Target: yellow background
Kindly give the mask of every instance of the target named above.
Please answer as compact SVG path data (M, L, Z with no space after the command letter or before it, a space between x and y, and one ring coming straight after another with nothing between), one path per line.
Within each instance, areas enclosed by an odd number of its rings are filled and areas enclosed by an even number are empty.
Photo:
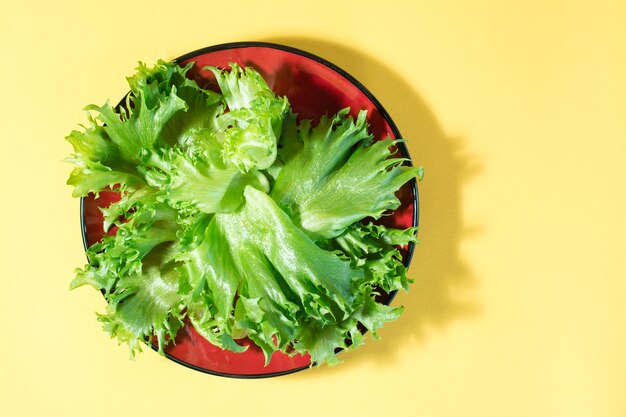
M626 417L626 187L626 8L624 2L486 1L315 1L306 6L298 1L87 1L36 2L27 0L3 4L0 16L1 143L0 288L0 412L7 416L88 416L147 415L373 416L377 415L515 417ZM239 40L272 41L302 48L332 61L359 79L381 100L407 139L413 159L427 168L421 186L421 242L409 273L417 280L410 292L395 299L407 309L403 317L380 332L382 338L343 356L343 365L264 380L233 380L192 371L147 351L135 361L100 329L93 311L102 311L105 301L91 289L67 290L75 267L84 264L77 205L64 181L72 168L61 160L72 151L64 136L84 120L83 105L119 99L126 91L125 79L139 59L150 63L210 45Z

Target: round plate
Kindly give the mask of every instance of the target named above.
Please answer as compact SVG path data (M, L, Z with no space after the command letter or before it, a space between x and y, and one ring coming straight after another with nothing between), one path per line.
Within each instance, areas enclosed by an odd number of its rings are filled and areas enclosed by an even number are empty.
M350 107L353 117L362 109L367 109L371 132L377 141L386 137L401 138L400 133L386 111L374 96L360 83L351 76L328 61L306 52L282 45L256 42L241 42L218 45L194 51L175 60L182 65L196 62L187 75L206 88L217 89L212 72L201 69L208 65L227 67L231 63L254 67L265 79L272 90L281 96L287 96L294 112L298 113L300 119L312 119L316 122L322 114L331 115L346 107ZM250 346L244 353L236 353L221 349L211 344L199 335L188 323L178 333L175 345L170 344L165 350L166 356L173 361L200 371L222 376L248 378L277 376L302 370L311 366L309 355L289 356L280 352L275 352L268 366L264 366L263 352L247 339L239 342ZM119 195L111 192L101 192L98 199L91 195L81 199L81 223L85 250L105 235L102 215L98 207L105 207L119 199ZM390 216L384 217L384 224L400 228L418 226L418 195L415 181L410 181L397 194L403 204ZM414 247L411 243L403 252L403 262L408 268ZM408 151L402 142L397 145L399 155L409 159ZM381 295L379 301L388 305L396 294L394 293ZM107 233L115 234L115 227Z

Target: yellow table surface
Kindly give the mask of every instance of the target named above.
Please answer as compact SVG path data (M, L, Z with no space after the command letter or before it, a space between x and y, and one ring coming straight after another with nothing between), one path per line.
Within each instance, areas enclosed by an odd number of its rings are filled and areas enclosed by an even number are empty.
M485 1L317 1L309 4L284 1L81 1L39 2L24 0L4 4L0 13L1 146L0 287L0 409L5 416L219 415L224 416L373 416L626 417L626 197L626 6L625 2ZM84 263L76 201L65 181L72 167L62 161L72 150L63 137L85 120L83 105L119 99L127 90L124 77L131 74L138 59L150 63L214 44L241 40L271 41L302 48L334 62L365 84L383 103L407 139L413 159L427 169L421 188L421 241L409 273L417 282L395 301L407 307L403 317L380 331L381 338L343 356L344 364L271 379L241 380L216 377L187 369L148 351L130 362L127 349L108 338L94 318L105 307L102 297L92 289L67 290L75 268Z

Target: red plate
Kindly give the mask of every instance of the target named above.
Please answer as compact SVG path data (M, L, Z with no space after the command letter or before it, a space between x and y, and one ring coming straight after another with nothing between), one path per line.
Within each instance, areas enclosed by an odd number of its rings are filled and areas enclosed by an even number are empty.
M300 117L317 120L323 114L332 115L344 107L351 107L353 117L362 109L368 110L368 119L371 131L378 141L387 137L400 138L400 133L387 113L375 97L361 84L347 73L331 63L309 53L283 45L255 42L240 42L213 46L184 55L176 60L182 65L195 61L194 66L188 74L202 86L215 89L215 81L210 71L201 70L206 65L225 67L232 62L245 66L251 66L261 73L269 85L278 95L287 96L293 109ZM309 355L292 357L276 351L268 366L264 366L263 352L247 339L240 342L250 346L246 352L239 353L223 350L209 343L196 332L189 323L178 334L175 345L169 345L165 350L167 357L178 363L200 371L222 376L247 378L277 376L305 369L311 365ZM116 193L102 192L97 199L91 196L81 199L81 221L85 250L104 236L103 219L98 207L104 207L120 198ZM415 180L402 187L398 194L402 204L392 215L384 218L385 225L401 228L416 226L418 221L418 197ZM413 250L413 244L403 251L404 263L408 268ZM401 142L398 146L399 154L409 159L408 149ZM396 292L382 296L381 303L390 304Z

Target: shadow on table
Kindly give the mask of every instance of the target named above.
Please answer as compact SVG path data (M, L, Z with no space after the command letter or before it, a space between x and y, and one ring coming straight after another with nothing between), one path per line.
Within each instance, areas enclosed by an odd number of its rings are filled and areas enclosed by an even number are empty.
M393 304L406 306L403 317L379 330L380 340L367 339L365 345L354 351L341 353L345 362L334 368L324 368L324 372L338 372L364 362L392 363L398 351L409 343L425 343L429 328L442 331L452 322L473 317L481 312L478 303L469 296L469 290L477 284L477 279L460 254L460 245L473 233L464 225L462 191L465 183L479 171L479 164L463 151L463 140L446 136L430 109L412 86L392 70L393 64L387 64L345 45L315 39L295 37L271 37L262 41L282 44L305 50L328 60L346 71L366 86L380 101L392 117L405 138L414 163L425 166L425 179L419 184L420 204L420 244L416 248L409 274L415 281L408 293L399 293ZM309 374L311 370L292 376Z

